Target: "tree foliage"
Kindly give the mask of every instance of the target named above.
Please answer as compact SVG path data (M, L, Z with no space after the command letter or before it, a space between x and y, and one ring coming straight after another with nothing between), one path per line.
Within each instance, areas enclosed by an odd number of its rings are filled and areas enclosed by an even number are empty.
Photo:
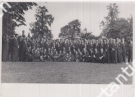
M126 19L122 18L119 18L118 15L119 14L118 7L116 4L117 3L112 3L114 4L109 4L111 5L107 6L108 11L109 11L107 16L105 17L105 21L101 21L100 26L101 28L102 26L102 31L100 35L100 37L104 36L108 38L118 38L116 37L121 38L125 38L127 40L132 38L132 32L133 32L132 28L133 24L133 19L131 15L131 18Z
M36 19L36 21L32 23L30 23L31 29L30 27L31 34L32 32L35 37L42 36L43 38L43 36L47 38L53 38L53 36L50 29L48 28L51 27L52 22L53 24L54 18L50 13L49 15L48 10L44 5L43 7L39 6L36 11L35 17Z
M81 33L80 37L83 39L88 39L86 40L91 39L96 39L96 36L93 35L92 32L87 32L89 33Z
M80 34L80 30L81 22L77 19L75 20L74 20L68 23L68 25L65 25L65 26L61 28L61 34L60 32L59 37L64 38L69 38L73 39L78 35Z
M87 31L86 27L82 32L81 30L80 37L80 38L85 39L89 40L87 39L93 39L98 38L91 33L93 32L87 32Z
M10 9L5 3L3 6L7 11L8 12L3 11L4 15L3 16L3 20L2 25L3 23L2 30L3 28L3 33L8 33L6 34L12 35L14 33L15 27L18 27L22 25L26 25L25 23L25 19L24 17L25 11L29 10L27 9L32 9L32 6L36 6L37 4L33 2L8 2L8 3L11 7Z

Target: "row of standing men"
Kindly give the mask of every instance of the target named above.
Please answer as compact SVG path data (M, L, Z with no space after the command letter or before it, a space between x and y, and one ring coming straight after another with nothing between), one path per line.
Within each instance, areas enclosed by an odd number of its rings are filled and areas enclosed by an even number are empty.
M2 60L5 61L23 61L21 62L28 61L68 61L93 62L113 63L117 63L126 62L126 55L129 63L130 62L132 61L132 43L130 40L127 44L124 40L125 39L118 39L120 38L115 39L109 38L111 39L98 39L86 40L82 39L72 40L67 39L63 40L56 39L58 40L47 40L43 38L39 37L35 39L34 39L30 37L20 36L20 38L19 39L17 35L13 35L13 36L9 38L8 35L4 35L2 39Z

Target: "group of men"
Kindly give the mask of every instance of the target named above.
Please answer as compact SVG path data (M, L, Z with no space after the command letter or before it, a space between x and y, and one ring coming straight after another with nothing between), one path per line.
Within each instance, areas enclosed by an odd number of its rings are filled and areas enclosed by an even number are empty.
M51 39L47 39L43 37L34 38L29 36L30 37L27 37L24 35L18 37L16 34L10 37L6 34L4 34L2 40L2 60L5 61L10 61L17 62L15 61L26 62L42 62L49 61L68 62L85 62L104 63L117 63L126 62L126 59L128 59L128 62L132 62L132 46L133 46L131 41L127 42L124 41L124 38L120 39L119 38L115 39L111 38L107 39L73 39L75 40L67 39L57 39L55 40Z

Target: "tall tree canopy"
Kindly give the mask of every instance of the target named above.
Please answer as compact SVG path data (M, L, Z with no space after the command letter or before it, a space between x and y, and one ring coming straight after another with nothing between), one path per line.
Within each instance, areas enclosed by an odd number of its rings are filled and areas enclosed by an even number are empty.
M7 11L8 12L3 11L4 15L3 16L3 20L2 25L3 23L2 29L3 29L2 33L6 33L10 35L12 35L14 33L15 27L21 26L22 25L26 25L25 23L25 19L24 17L25 11L29 10L27 9L32 9L32 6L36 6L37 4L33 2L8 2L8 3L11 7L10 9L5 3L3 6Z
M31 33L33 33L34 37L38 37L39 36L43 37L43 36L47 38L53 38L53 36L50 29L48 28L51 27L52 22L53 24L54 18L50 13L49 15L48 10L44 5L43 7L39 6L36 11L35 17L36 19L36 21L32 23L30 23L31 28L30 29Z
M61 34L60 32L59 37L64 38L68 38L73 39L78 35L80 34L80 30L81 22L77 19L75 20L74 20L68 23L68 25L65 25L65 26L61 28Z
M114 29L116 28L114 28L116 24L116 22L118 19L118 15L119 11L118 10L118 5L117 7L116 3L111 4L113 3L111 3L108 7L107 5L108 12L109 11L107 16L105 17L105 21L102 21L100 24L100 28L102 25L103 29L101 30L103 30L101 34L107 37L111 37L115 34Z
M100 27L102 27L102 31L100 35L100 37L104 36L108 38L118 38L116 37L121 38L125 38L126 40L131 39L132 39L133 27L132 28L133 24L133 19L131 15L131 18L126 19L122 18L119 18L118 15L119 14L118 7L116 4L117 3L112 3L114 4L109 4L111 5L107 6L108 12L109 10L107 17L105 17L105 21L103 21L100 23Z

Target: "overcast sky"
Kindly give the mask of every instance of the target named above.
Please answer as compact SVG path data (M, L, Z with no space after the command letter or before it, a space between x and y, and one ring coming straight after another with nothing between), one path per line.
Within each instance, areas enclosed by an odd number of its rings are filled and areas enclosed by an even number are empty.
M98 36L101 32L99 25L102 20L104 20L104 17L107 16L108 11L107 8L107 4L108 6L110 2L91 2L67 2L69 3L63 2L50 2L46 3L42 2L37 4L39 5L37 6L46 6L50 14L54 17L54 21L51 27L52 33L55 39L59 37L58 36L60 32L61 27L65 26L66 25L71 21L77 19L81 22L81 29L87 28L88 33L89 32L93 32L94 35ZM30 25L28 25L32 22L35 22L35 16L34 16L36 13L36 7L33 7L32 11L31 9L26 12L24 16L26 20L26 25L28 26L23 26L17 27L15 31L19 34L21 35L23 29L24 31L25 29L25 35L26 35L31 32L29 31ZM119 10L119 17L124 18L129 18L132 14L133 16L133 3L131 2L119 2L117 3Z

